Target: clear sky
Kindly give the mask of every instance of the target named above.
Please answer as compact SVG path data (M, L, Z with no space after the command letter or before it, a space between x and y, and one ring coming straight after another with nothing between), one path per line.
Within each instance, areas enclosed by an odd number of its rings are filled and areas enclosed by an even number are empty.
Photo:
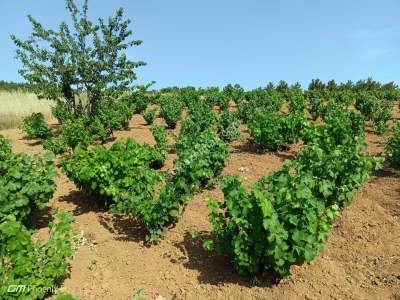
M197 86L224 85L228 83L238 83L248 88L266 85L268 81L276 82L283 79L291 83L298 81L304 86L314 77L326 81L333 78L338 81L365 79L370 76L380 81L395 81L400 84L400 0L247 0L112 0L89 0L89 15L93 18L110 16L117 7L125 7L126 16L133 20L134 38L143 40L143 44L127 52L130 58L147 61L148 65L138 69L139 83L157 80L157 87L190 85ZM64 0L0 0L0 79L18 81L22 80L17 71L20 65L14 57L15 48L9 37L10 33L26 39L32 28L25 15L31 14L45 26L53 28L63 20L68 20Z

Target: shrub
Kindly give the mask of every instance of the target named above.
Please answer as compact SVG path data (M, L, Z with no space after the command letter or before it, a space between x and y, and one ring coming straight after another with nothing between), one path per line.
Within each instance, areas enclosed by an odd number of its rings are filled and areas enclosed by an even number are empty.
M103 127L107 132L108 136L113 134L113 130L114 131L122 127L127 129L129 121L132 117L133 113L133 109L131 105L126 101L118 100L120 101L116 101L108 103L103 103L99 108L95 116L95 118L99 120ZM93 118L90 118L89 124L93 123Z
M83 146L89 145L93 140L92 136L89 129L88 118L84 117L79 118L71 119L66 122L61 126L60 130L60 134L65 141L67 145L73 149L80 144Z
M143 117L147 124L153 124L153 123L157 116L157 109L153 108L154 109L150 109L146 110L143 114Z
M298 89L292 88L291 90L287 91L286 96L288 98L289 112L293 114L304 114L304 111L306 107L306 100L301 90L302 89Z
M365 145L359 137L345 139L337 143L327 142L332 140L328 135L331 129L325 129L324 126L318 127L315 140L302 148L296 161L287 161L284 167L257 182L248 194L238 176L228 176L222 182L222 190L224 194L224 201L219 203L212 199L208 200L211 222L214 228L217 254L232 254L236 269L241 273L256 273L266 269L271 270L282 276L289 275L291 265L311 261L324 246L326 238L340 207L349 203L357 190L370 175L373 169L379 168L381 159L369 158L365 153Z
M21 127L22 131L23 130L27 133L27 137L30 139L46 139L50 137L51 137L52 133L51 134L51 129L45 121L44 117L42 113L38 112L39 113L32 113L31 115L24 118Z
M12 215L19 221L25 221L33 211L41 210L46 206L56 189L54 181L56 174L55 166L52 158L49 154L43 155L35 155L30 157L23 153L17 154L9 152L0 161L0 219Z
M391 119L392 115L393 104L392 102L378 99L375 95L369 92L359 93L356 103L356 108L360 110L366 117L372 121L374 128L378 134L383 134L388 129L387 122Z
M233 256L235 266L240 274L257 273L265 269L271 269L282 276L288 275L290 265L312 260L316 253L323 247L326 235L336 214L336 207L327 210L322 202L318 201L312 194L312 189L315 182L311 176L301 178L297 176L293 177L289 175L287 169L283 170L270 176L269 180L271 187L265 192L261 183L256 184L251 192L247 194L238 176L225 177L222 183L222 190L224 194L224 202L220 204L213 200L208 200L208 207L210 211L210 221L214 228L217 254L221 255L227 253Z
M324 104L323 99L317 96L311 96L309 100L309 104L310 106L309 111L310 109L311 116L314 121L318 119L318 117L323 117L323 116L325 112L325 108Z
M239 134L238 129L240 124L239 119L237 113L228 111L224 111L224 112L220 114L218 121L218 131L219 137L223 140L228 142L236 139L240 137L240 132Z
M10 156L12 151L11 150L11 144L9 140L4 137L4 136L0 134L0 162L4 161L5 160Z
M239 115L243 122L247 122L250 120L257 110L268 112L278 112L284 103L284 99L282 95L278 92L274 90L258 88L254 90L245 92L245 100L238 103L238 109Z
M50 151L55 155L59 155L63 154L68 151L68 145L66 141L63 137L64 136L60 136L60 137L48 139L44 141L43 142L43 148L46 150Z
M56 105L51 108L52 113L54 117L58 120L59 124L61 124L65 122L69 119L73 118L74 116L70 108L66 103L62 102L58 102Z
M386 159L393 167L398 168L400 169L400 121L398 121L395 126L394 129L394 133L392 137L390 138L385 146L385 153Z
M371 116L372 123L373 121L373 126L377 133L378 134L382 134L386 132L388 128L387 121L389 121L392 117L393 103L384 101L375 106Z
M214 133L207 130L198 135L196 139L189 140L177 151L178 159L174 161L175 173L175 180L180 181L185 185L185 189L190 193L190 190L197 190L212 182L212 179L216 177L222 170L228 157L228 149L224 142Z
M134 105L135 109L135 113L140 114L145 111L148 105L148 100L144 95L135 99Z
M152 200L154 196L154 186L160 182L162 178L160 174L150 168L149 166L153 158L153 150L147 145L141 145L131 139L116 141L109 150L100 144L89 149L78 146L70 157L65 157L61 162L61 167L68 177L80 188L91 194L95 195L106 202L107 206L113 211L121 213L126 212L135 214L136 206L147 205L146 201Z
M53 214L53 221L49 224L50 230L50 237L47 243L32 241L31 232L24 227L21 223L16 220L14 216L7 216L0 224L0 264L2 267L0 271L0 287L6 287L22 285L27 287L34 286L34 288L17 289L13 292L5 288L0 288L0 299L43 299L50 289L57 286L60 278L64 277L67 273L68 264L66 259L71 258L73 253L72 248L73 229L70 225L73 219L72 214L61 211Z
M278 113L266 112L257 110L249 122L248 126L251 137L255 143L259 145L264 149L275 151L284 148L293 143L299 140L301 131L305 123L305 119L303 115L285 115Z
M157 169L162 167L167 157L168 151L168 142L165 129L164 126L160 126L152 125L151 127L151 131L156 143L153 160L152 159L151 165L152 167Z
M177 123L180 119L183 107L182 103L179 98L175 95L171 95L173 96L163 96L160 101L161 101L161 108L160 113L161 117L163 117L167 124L169 128L175 128Z

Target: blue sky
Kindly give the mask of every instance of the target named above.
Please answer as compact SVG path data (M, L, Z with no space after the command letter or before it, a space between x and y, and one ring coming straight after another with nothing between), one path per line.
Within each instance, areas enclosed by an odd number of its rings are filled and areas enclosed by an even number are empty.
M144 1L130 0L99 1L89 0L89 15L93 18L110 16L117 7L125 7L126 16L133 20L132 28L136 39L143 39L143 44L127 52L130 58L147 61L148 65L138 69L139 83L157 80L157 87L193 85L197 86L224 85L228 83L238 83L248 88L266 85L268 81L276 82L283 79L291 83L298 81L305 87L313 77L326 81L333 78L338 81L365 79L370 76L380 81L395 81L400 84L400 0L306 0L283 0L279 1L263 0L148 0ZM22 80L18 73L19 63L14 57L15 48L9 37L10 33L26 39L30 33L31 27L25 15L31 14L45 26L53 28L68 17L64 8L64 0L0 0L0 79L18 81Z

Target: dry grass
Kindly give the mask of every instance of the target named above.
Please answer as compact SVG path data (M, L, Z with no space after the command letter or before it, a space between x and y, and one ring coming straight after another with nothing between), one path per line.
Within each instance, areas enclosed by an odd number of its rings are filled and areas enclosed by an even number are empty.
M52 101L46 100L39 100L35 95L31 93L21 92L12 92L0 91L0 129L11 128L18 127L24 117L34 112L42 112L46 119L47 120L52 119L51 108Z

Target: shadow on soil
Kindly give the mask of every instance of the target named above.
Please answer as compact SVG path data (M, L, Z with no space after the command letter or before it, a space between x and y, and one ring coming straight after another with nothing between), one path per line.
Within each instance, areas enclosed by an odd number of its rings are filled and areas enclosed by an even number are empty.
M95 197L86 194L82 191L77 190L73 190L67 195L62 196L59 198L59 202L64 202L69 203L74 205L76 207L71 212L76 216L80 215L85 214L91 211L96 212L105 212L106 210L103 203L99 203Z
M32 216L28 221L28 226L34 228L38 229L47 228L49 224L52 219L52 216L51 211L52 211L51 207L46 207L43 211L34 212Z
M146 232L142 225L134 219L126 216L114 215L108 212L105 202L94 197L86 194L82 191L74 190L67 195L59 197L59 201L69 203L74 205L74 208L71 210L75 217L81 215L91 212L98 213L99 223L105 228L115 235L116 235L115 240L140 242L145 240Z
M396 178L400 179L400 171L398 170L396 170L388 166L384 166L383 168L376 171L375 172L374 170L372 175L378 178L387 178L389 177Z
M108 214L104 214L99 216L99 221L102 226L115 236L114 238L119 241L123 241L144 242L146 235L146 231L143 225L138 222L132 218L124 216Z
M240 276L235 269L232 260L227 256L219 256L213 251L210 252L205 250L202 245L204 240L213 239L213 235L208 232L200 232L200 236L195 238L188 232L186 232L183 241L174 243L174 246L178 248L185 255L183 264L186 268L196 270L199 272L198 280L202 284L220 285L226 283L234 283L246 287L251 287L255 286L264 287L271 287L279 283L279 279L275 275L269 274L259 274L256 276ZM180 263L174 258L170 259L172 263Z
M262 155L268 152L264 150L261 150L259 146L248 140L245 141L245 142L238 144L231 144L232 148L232 153L249 153Z

